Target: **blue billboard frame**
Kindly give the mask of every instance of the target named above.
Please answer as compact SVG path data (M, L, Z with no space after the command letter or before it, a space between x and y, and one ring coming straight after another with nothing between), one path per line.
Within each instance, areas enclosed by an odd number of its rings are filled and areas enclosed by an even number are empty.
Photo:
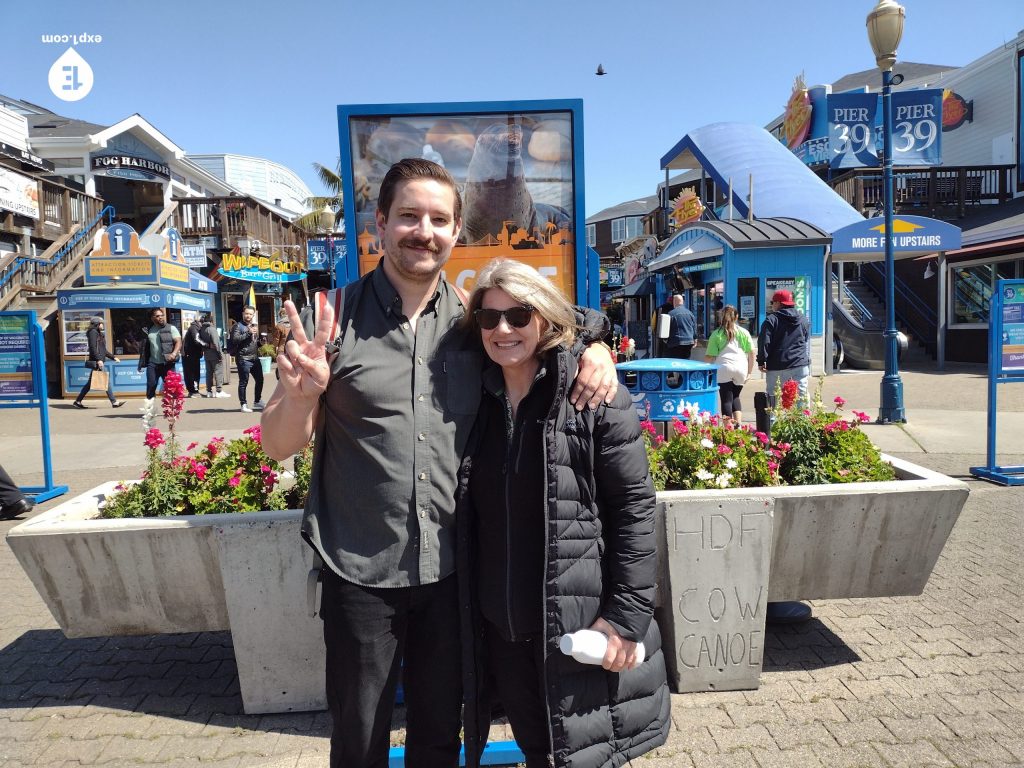
M996 461L997 406L998 385L1008 383L1024 383L1024 364L1009 369L1004 366L1003 346L1010 342L1009 333L1004 337L1004 322L1008 313L1004 314L1005 299L1012 296L1015 304L1021 308L1013 313L1016 326L1024 326L1024 279L998 279L990 306L989 329L989 365L986 466L970 467L971 475L1003 485L1024 485L1024 466L997 466Z
M21 487L21 492L34 497L35 502L42 502L67 493L68 485L54 485L51 453L45 354L43 330L38 324L34 310L0 312L0 317L9 318L26 318L29 335L28 351L30 355L30 364L32 387L31 393L6 395L0 394L0 409L25 408L35 408L39 410L40 426L44 472L44 485Z
M585 221L585 189L583 139L583 103L581 99L555 99L551 100L530 100L338 105L337 109L341 175L342 179L346 246L349 257L345 265L346 274L338 277L338 284L351 282L359 278L358 251L352 153L350 127L350 118L410 116L456 117L462 115L480 115L514 113L570 113L572 121L573 181L573 243L575 259L574 300L578 305L598 308L599 282L596 266L591 276L586 252Z

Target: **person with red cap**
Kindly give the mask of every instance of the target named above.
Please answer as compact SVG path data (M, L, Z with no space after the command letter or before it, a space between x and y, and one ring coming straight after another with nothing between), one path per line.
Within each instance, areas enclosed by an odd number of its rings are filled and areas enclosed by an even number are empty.
M770 396L787 381L794 380L798 383L800 401L807 403L807 388L810 369L810 327L808 319L796 309L792 293L787 290L778 290L773 294L769 307L770 312L761 326L758 338L757 362L760 370L767 375L766 389Z

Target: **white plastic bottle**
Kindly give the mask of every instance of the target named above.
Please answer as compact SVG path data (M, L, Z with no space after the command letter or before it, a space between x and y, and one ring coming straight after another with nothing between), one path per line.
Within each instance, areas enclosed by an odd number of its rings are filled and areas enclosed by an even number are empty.
M587 664L601 665L606 652L608 640L607 636L602 632L588 629L566 634L560 639L560 649L565 655L569 655L579 662ZM636 648L636 663L641 664L645 658L645 647L641 641Z

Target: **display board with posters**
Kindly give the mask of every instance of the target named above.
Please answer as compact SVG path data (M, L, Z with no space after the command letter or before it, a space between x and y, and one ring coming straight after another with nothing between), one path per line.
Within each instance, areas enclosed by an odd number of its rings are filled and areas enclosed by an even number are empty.
M472 288L474 276L486 263L499 256L524 261L551 278L572 301L588 304L583 209L582 102L577 100L338 106L347 252L358 256L347 261L347 281L373 270L381 256L375 223L377 197L383 177L394 163L406 157L426 158L442 164L459 184L463 200L461 237L444 272L447 279L467 290ZM595 297L598 276L593 276Z
M987 464L982 467L970 467L971 475L1005 485L1024 485L1024 466L999 466L996 462L996 442L998 422L998 411L997 402L999 385L1011 383L1024 384L1024 280L999 279L996 283L990 306L989 329L989 370L987 424Z

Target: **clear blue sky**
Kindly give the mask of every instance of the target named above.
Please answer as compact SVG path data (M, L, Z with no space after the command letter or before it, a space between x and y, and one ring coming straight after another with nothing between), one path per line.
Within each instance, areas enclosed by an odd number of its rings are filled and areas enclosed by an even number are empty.
M690 130L714 121L740 121L763 125L782 112L795 76L802 72L810 86L875 66L864 25L874 0L824 0L792 4L745 0L693 3L659 0L518 0L498 3L485 0L366 0L290 0L286 2L219 0L49 2L4 3L0 92L75 118L106 125L138 112L188 153L240 153L268 158L292 168L318 193L311 162L335 165L338 155L336 104L583 98L585 121L586 213L653 193L662 176L659 158ZM903 0L908 14L899 60L962 66L1015 38L1024 25L1024 0ZM68 104L52 96L46 74L65 46L41 43L41 34L102 34L102 43L82 43L76 48L95 70L95 87L84 100ZM599 62L609 73L602 78L593 74Z

